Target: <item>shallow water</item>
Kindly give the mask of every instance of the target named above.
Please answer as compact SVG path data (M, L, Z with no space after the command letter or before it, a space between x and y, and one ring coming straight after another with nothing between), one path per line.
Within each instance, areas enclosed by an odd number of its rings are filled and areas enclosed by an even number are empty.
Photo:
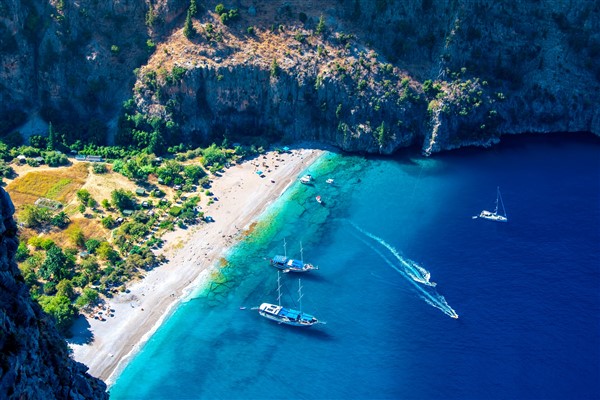
M570 136L508 138L495 149L458 151L426 159L407 151L394 159L376 159L328 154L308 170L316 179L313 186L296 184L270 208L250 235L227 256L227 264L214 272L212 283L198 291L171 316L124 371L110 391L112 399L283 398L600 398L600 143L596 137ZM328 323L308 328L293 328L261 318L253 307L276 300L276 272L264 258L283 253L283 239L287 240L287 255L299 258L301 242L305 260L320 265L320 269L302 275L303 309ZM510 221L505 224L470 218L494 205L496 186L500 186ZM296 307L297 274L283 274L283 304ZM326 202L323 207L314 200L317 194ZM333 186L325 183L327 178L335 179Z

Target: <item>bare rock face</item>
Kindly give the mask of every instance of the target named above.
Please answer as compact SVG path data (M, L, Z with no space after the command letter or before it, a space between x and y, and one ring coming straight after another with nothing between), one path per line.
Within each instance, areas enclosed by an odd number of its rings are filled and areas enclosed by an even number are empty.
M0 369L0 399L108 399L105 383L87 374L87 367L71 359L65 341L58 333L51 318L44 314L38 304L31 301L28 290L13 258L18 246L18 240L16 236L17 228L13 219L14 207L10 198L4 189L0 188Z

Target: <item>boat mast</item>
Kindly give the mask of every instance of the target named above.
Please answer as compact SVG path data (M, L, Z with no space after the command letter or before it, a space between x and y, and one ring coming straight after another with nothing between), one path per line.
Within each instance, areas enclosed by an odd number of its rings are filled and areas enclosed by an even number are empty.
M298 302L299 300L299 307L301 313L302 311L302 304L301 300L303 296L301 291L302 287L301 284L301 280L299 279L298 293L299 295Z
M500 191L498 186L498 197L500 201L500 205L501 204L504 217L506 217L507 219L507 214L504 206Z
M301 258L302 265L304 265L303 260L303 251L302 242L300 242L300 246Z
M280 274L278 270L277 272L278 276L277 277L277 288L278 294L277 298L278 302L278 305L281 306L281 291Z
M494 215L497 215L498 211L498 201L500 193L499 190L499 185L497 188L497 198L495 202L495 208Z
M287 253L286 244L286 240L284 237L284 257L287 258Z

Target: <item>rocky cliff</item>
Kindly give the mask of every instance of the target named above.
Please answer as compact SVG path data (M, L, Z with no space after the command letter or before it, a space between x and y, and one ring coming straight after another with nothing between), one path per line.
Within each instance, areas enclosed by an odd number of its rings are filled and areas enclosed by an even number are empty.
M184 18L191 1L163 0L147 3L140 0L101 2L84 0L79 3L0 0L5 18L0 16L0 49L5 56L1 59L0 114L6 116L4 125L12 129L37 110L45 120L55 119L67 123L63 133L75 137L83 131L100 143L112 132L125 143L135 142L135 126L124 127L115 123L121 101L133 96L135 107L126 112L178 126L177 140L168 129L162 133L164 142L255 135L316 139L352 151L390 153L403 146L418 145L427 153L468 145L490 145L507 133L588 131L600 135L600 31L600 4L583 0L562 1L384 0L263 1L255 0L222 1L224 8L215 13L216 1L198 2L198 11L191 20L195 35L183 35Z
M18 245L18 240L16 236L17 228L13 218L14 207L7 193L0 187L0 369L0 398L7 399L107 399L106 386L103 382L86 374L87 367L71 359L65 341L58 333L51 319L42 312L38 304L30 299L29 292L13 258Z

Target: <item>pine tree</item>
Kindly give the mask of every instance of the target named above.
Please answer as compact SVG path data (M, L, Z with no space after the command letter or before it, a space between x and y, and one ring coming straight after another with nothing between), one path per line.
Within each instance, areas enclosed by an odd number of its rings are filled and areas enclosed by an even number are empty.
M189 12L192 17L194 17L197 15L198 9L196 0L190 0L190 3Z
M188 12L186 18L183 32L186 38L190 39L194 37L196 33L195 29L193 26L190 9Z
M321 16L318 23L318 24L316 28L316 32L317 34L321 34L324 33L325 27L324 17L322 14Z
M48 131L47 150L51 150L49 151L55 150L56 140L56 134L53 129L52 124L50 121Z
M270 68L270 73L271 77L277 77L279 74L280 69L276 59L274 58Z

